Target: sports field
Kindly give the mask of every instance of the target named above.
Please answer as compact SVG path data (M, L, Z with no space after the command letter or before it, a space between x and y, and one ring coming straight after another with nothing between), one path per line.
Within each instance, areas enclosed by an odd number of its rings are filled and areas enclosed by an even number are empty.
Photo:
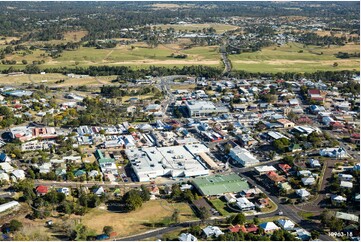
M347 52L349 53L360 52L360 45L350 44L343 46L332 46L329 48L325 47L307 46L305 49L301 44L291 43L280 47L268 47L257 52L237 54L238 55L229 55L234 70L243 70L253 72L269 72L273 73L286 71L295 72L313 72L317 71L348 70L359 69L360 62L359 58L340 59L335 57L334 54L341 52ZM336 61L338 65L335 67L333 66Z

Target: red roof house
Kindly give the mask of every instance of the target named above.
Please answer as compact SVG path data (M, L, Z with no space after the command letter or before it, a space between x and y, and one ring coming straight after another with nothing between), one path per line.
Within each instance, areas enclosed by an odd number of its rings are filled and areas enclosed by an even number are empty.
M247 226L243 225L242 224L241 229L243 233L254 233L258 231L258 226L253 224L249 224L251 225L245 225Z
M292 167L287 164L280 164L278 165L283 172L287 174L288 174L288 172Z
M233 233L238 233L240 231L241 227L238 223L237 225L234 226L232 225L228 227L229 231Z
M47 194L48 191L48 187L41 185L40 185L36 187L36 191L37 195L43 195Z

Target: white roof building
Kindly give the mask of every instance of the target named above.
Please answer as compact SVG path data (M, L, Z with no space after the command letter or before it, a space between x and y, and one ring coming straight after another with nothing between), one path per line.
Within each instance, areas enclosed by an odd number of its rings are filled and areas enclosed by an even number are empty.
M242 211L254 210L255 208L255 204L251 202L246 198L245 197L241 197L236 200L236 204L238 208L239 207Z
M340 187L343 188L352 188L353 187L353 183L351 182L345 181L341 181L340 183Z
M208 237L215 236L216 238L220 235L224 234L220 229L219 227L215 226L207 226L207 227L203 229L204 234Z
M9 209L16 208L14 207L20 206L20 203L16 201L10 201L12 202L5 203L0 205L0 213L5 211Z
M280 229L280 227L279 227L273 222L265 222L267 223L263 223L258 226L263 229L266 232L264 233L269 233Z
M201 163L196 157L197 151L198 153L209 149L200 143L195 145L160 147L145 147L138 149L126 149L125 153L130 161L133 169L139 181L148 181L157 177L163 176L180 177L178 176L187 177L205 175L209 175L209 170L207 169L205 164Z
M2 162L4 163L0 163L0 165L1 169L5 171L6 173L10 173L10 172L14 171L14 167L13 167L7 162Z
M305 178L301 178L301 182L302 180L303 185L308 186L315 184L315 180L316 182L315 178L311 177L307 177Z
M345 158L347 157L347 153L345 149L341 147L342 148L328 148L320 150L320 155L325 157L340 158Z
M14 170L11 174L12 179L15 181L17 181L25 179L25 174L24 170Z
M297 195L303 199L305 199L309 197L310 195L310 193L305 189L297 189L296 192Z
M235 147L231 149L229 155L237 162L243 166L250 166L255 165L259 163L259 160L257 159L247 150L238 146Z
M260 174L264 174L271 171L277 171L275 170L277 169L272 166L259 166L255 167L256 172Z
M277 221L279 225L280 225L282 229L286 230L290 230L294 229L295 224L290 220L281 219Z
M213 102L207 101L189 101L187 102L186 103L186 107L188 111L189 116L193 117L196 116L207 116L214 113L225 113L229 111L227 107L216 107Z
M193 235L189 233L183 233L178 237L179 241L198 241L198 239Z

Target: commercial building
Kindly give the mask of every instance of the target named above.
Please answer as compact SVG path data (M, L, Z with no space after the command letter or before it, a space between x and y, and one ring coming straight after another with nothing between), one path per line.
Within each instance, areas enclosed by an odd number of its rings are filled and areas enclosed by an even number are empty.
M209 149L200 143L196 144L181 146L155 147L145 147L138 149L126 149L125 154L126 154L139 181L148 181L157 177L163 176L176 177L191 177L204 175L208 175L209 171L206 166L197 156L201 153L209 152Z
M235 147L231 149L230 150L229 156L233 158L236 162L244 166L248 166L257 165L259 162L259 160L257 159L247 150L238 146Z
M243 179L236 174L229 174L227 175L216 175L203 177L195 178L192 182L195 187L202 195L207 196L220 196L226 193L238 193L249 188L247 181Z
M223 107L219 107L215 106L213 102L207 101L187 101L186 104L187 111L189 116L191 117L204 116L208 116L212 114L226 113L229 112L229 108L222 106Z

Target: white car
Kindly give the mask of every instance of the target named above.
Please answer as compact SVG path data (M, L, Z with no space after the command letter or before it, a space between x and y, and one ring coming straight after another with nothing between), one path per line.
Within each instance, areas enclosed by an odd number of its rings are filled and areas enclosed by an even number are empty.
M283 213L284 212L280 211L279 210L278 215L282 216L280 215L283 215Z

